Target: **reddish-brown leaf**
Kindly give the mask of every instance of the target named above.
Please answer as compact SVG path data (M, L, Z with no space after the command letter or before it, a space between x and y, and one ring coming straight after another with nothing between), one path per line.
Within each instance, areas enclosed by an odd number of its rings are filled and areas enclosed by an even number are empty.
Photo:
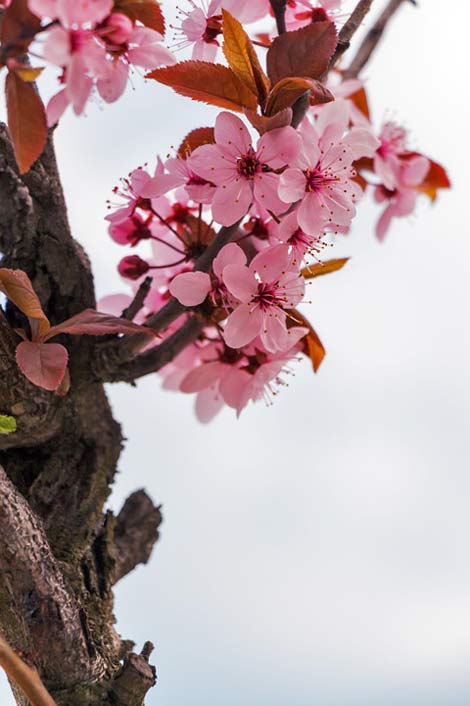
M208 127L202 127L200 128L196 128L186 135L179 148L177 153L180 158L185 159L197 148L205 144L215 144L214 128Z
M231 69L222 65L199 61L191 61L182 62L171 66L158 68L147 75L147 78L152 78L161 83L171 87L179 94L190 98L199 101L238 112L243 112L244 107L255 111L257 107L257 97L238 77Z
M145 26L150 28L158 32L163 35L165 34L165 19L159 3L154 0L118 0L115 3L115 9L131 18L134 22L139 21Z
M357 91L349 96L349 100L351 100L358 109L370 120L370 110L369 106L366 92L364 88L362 88Z
M223 35L224 39L223 50L226 58L231 68L238 77L251 91L257 95L261 106L264 106L269 88L269 82L260 64L255 50L249 37L238 20L233 17L230 13L223 9L222 11L223 19Z
M342 269L349 259L350 258L337 258L320 262L304 267L301 271L302 276L306 279L312 279L316 277L325 275Z
M153 331L149 328L109 314L91 309L86 309L73 317L49 329L49 330L42 340L45 341L61 333L73 334L78 335L84 334L91 335L101 335L121 333L134 334L142 334L155 335Z
M293 113L291 108L286 108L271 116L260 115L250 110L245 110L245 114L248 120L259 133L261 135L271 130L291 125Z
M3 17L1 23L1 45L11 45L11 51L8 52L9 56L14 57L25 52L34 37L35 33L40 26L40 19L29 11L27 0L13 0L10 6L3 10Z
M315 373L317 372L326 354L326 351L321 341L316 332L306 317L302 315L297 309L289 311L292 318L290 325L299 325L307 328L308 332L302 341L303 345L303 351L306 356L310 358Z
M333 54L337 44L337 33L334 23L327 21L314 23L295 31L287 32L275 38L267 54L267 67L268 75L272 85L287 77L307 77L315 79L319 79L327 69L330 59Z
M51 391L56 390L61 384L67 368L68 358L68 353L64 346L57 344L46 344L37 342L23 341L16 347L16 361L22 373L35 385Z
M315 105L329 102L335 99L333 95L321 82L313 79L297 77L289 77L281 80L274 86L269 95L265 110L266 115L271 116L291 106L303 95L307 92L310 94L310 101L311 105Z
M35 292L32 284L28 276L24 271L2 268L0 271L0 291L16 306L27 316L30 321L33 338L40 337L50 329L50 323L42 308L40 301Z
M13 144L16 159L21 173L27 172L33 163L41 154L45 146L47 135L47 124L44 106L32 83L25 82L14 72L9 71L6 78L6 94L8 125Z
M451 183L445 169L438 163L430 159L430 168L423 182L417 187L419 191L425 194L433 201L437 198L438 190L441 189L447 189L451 187ZM419 156L419 153L411 152L403 156L406 158L410 158Z

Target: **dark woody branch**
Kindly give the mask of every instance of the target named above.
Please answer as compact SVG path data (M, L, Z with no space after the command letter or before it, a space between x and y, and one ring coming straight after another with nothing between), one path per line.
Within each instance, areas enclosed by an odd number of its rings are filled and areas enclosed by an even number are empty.
M344 74L346 78L354 78L358 76L371 57L381 40L388 24L399 8L406 2L410 2L416 6L415 0L390 0L374 24L366 35L349 66L346 70Z

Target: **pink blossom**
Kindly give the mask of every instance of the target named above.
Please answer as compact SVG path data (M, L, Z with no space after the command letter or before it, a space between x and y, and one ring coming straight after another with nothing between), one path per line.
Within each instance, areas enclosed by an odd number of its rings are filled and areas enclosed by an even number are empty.
M304 232L299 225L297 219L297 214L294 212L284 217L279 227L278 234L278 240L285 243L292 248L293 263L300 264L304 258L309 253L319 253L324 245L319 237L310 235Z
M393 122L387 122L383 126L379 136L380 144L374 158L374 171L380 179L386 189L394 190L399 180L398 175L401 162L400 155L407 151L407 134L405 129Z
M429 160L423 156L417 155L406 160L402 160L395 166L395 175L397 187L391 190L382 185L377 186L374 193L375 200L379 203L388 202L387 206L376 225L376 235L379 240L383 240L394 217L404 217L411 214L414 210L419 192L417 188L422 182L428 173L430 164Z
M212 204L213 218L220 224L228 226L236 222L246 214L252 202L258 203L264 208L277 213L286 210L288 202L280 200L277 193L279 177L273 170L281 168L296 158L300 146L299 137L296 131L290 127L284 127L265 133L259 140L256 148L253 147L250 135L245 125L239 118L228 112L222 112L217 117L215 127L216 145L204 145L196 149L191 156L191 167L194 172L216 186Z
M110 223L108 231L112 239L119 244L135 246L142 240L148 239L152 237L150 226L148 219L144 221L141 215L136 213L119 223Z
M334 230L349 226L356 212L355 203L362 195L362 191L353 180L354 172L352 165L358 157L373 153L378 143L372 133L360 129L352 130L344 134L348 121L348 111L345 105L338 105L334 102L321 107L314 127L307 119L303 121L301 128L303 147L294 167L287 168L280 178L279 195L284 201L293 203L300 202L297 212L298 223L302 230L309 235L318 236L326 230Z
M216 56L219 45L218 37L222 32L222 17L220 9L221 4L221 0L212 0L206 8L205 4L201 7L191 0L187 0L192 8L188 11L180 9L183 19L177 33L177 48L181 49L192 46L192 58L197 60L214 61Z
M131 172L129 177L121 180L122 184L121 188L115 187L113 190L114 194L118 196L125 202L122 206L120 203L117 210L107 215L105 219L114 224L118 224L128 220L133 215L137 208L142 208L145 210L151 210L151 200L141 194L145 193L145 188L152 178L147 171L140 167ZM156 171L162 170L162 166L158 162ZM108 208L112 208L109 203Z
M317 21L336 21L341 10L342 0L318 0L315 3L310 0L291 0L287 3L286 14L286 24L288 30L294 30Z
M50 125L57 121L61 114L60 109L65 109L70 102L76 114L81 114L94 86L94 77L104 73L106 69L106 56L104 47L97 41L92 31L87 29L66 29L60 26L55 26L48 32L43 51L44 57L52 63L64 68L65 89L61 92L60 103L56 100L48 110L48 121Z
M107 69L105 74L98 78L97 86L100 96L107 102L114 102L120 97L126 88L130 66L134 65L151 70L163 65L175 64L176 60L172 53L162 45L163 38L161 34L147 27L135 27L128 37L126 45L119 49L112 60L107 62Z
M243 265L228 265L223 269L222 278L227 289L240 303L228 317L224 331L224 339L229 347L238 348L251 342L259 335L266 350L273 352L286 349L290 343L290 335L286 325L286 310L294 308L302 299L305 288L304 280L297 270L291 267L289 248L282 244L267 249L256 255L248 267Z
M290 346L287 351L281 351L273 354L264 352L259 342L255 348L254 355L249 356L251 376L244 386L238 397L237 417L250 400L256 402L262 399L268 404L272 404L273 397L277 395L279 388L287 385L283 377L293 374L288 363L296 358L301 349L300 342L308 332L307 328L296 326L289 329L290 337Z
M58 19L64 27L69 27L87 25L95 25L104 20L111 12L113 5L112 0L28 0L28 6L31 12L40 17L46 17L53 20Z
M214 185L196 174L191 167L191 158L184 159L177 157L166 160L163 171L155 174L153 178L146 186L143 193L148 197L153 198L159 197L176 188L183 187L190 198L197 203L209 204L212 200L215 189Z

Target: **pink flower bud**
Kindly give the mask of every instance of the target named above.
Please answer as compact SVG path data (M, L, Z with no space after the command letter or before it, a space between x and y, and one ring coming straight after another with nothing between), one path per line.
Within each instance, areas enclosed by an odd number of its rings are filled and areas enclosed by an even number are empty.
M108 42L114 44L118 45L127 43L134 26L130 18L123 14L118 12L113 13L107 18L103 27L103 34Z
M134 280L138 279L149 271L150 267L146 261L136 255L123 257L118 266L118 272L124 277L128 279Z

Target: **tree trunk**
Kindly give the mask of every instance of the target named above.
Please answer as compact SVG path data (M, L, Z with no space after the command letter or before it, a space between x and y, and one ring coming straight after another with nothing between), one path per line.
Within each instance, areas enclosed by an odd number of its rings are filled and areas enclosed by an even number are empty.
M0 310L0 413L15 416L18 428L14 434L0 436L0 558L0 630L13 648L38 668L41 677L59 706L142 706L146 692L155 683L155 671L147 664L152 645L148 643L140 656L132 653L132 643L121 640L114 629L112 585L138 564L147 562L157 537L161 514L142 490L131 496L118 516L102 511L111 489L122 445L121 429L113 418L103 386L92 373L95 341L87 336L67 337L71 389L62 397L35 387L18 371L14 355L16 336L14 329L25 324L10 307L4 315ZM0 252L4 254L2 266L26 271L53 325L95 304L93 279L88 258L71 236L51 135L44 153L27 175L19 176L7 130L0 125ZM17 695L18 704L26 703Z

